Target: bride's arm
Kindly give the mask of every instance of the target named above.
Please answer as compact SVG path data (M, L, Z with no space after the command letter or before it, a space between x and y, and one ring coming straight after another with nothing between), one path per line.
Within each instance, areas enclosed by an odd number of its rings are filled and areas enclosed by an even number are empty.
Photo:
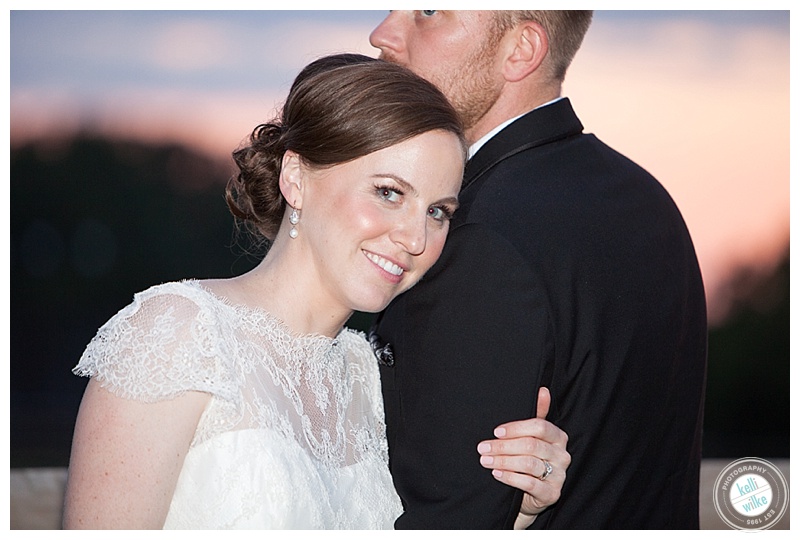
M211 396L198 392L188 392L175 399L153 403L124 399L100 387L96 380L91 379L82 400L74 433L65 500L63 523L64 529L119 529L162 528L181 468L201 415Z
M559 499L566 476L566 471L572 461L567 449L568 436L564 431L545 419L550 407L550 396L548 388L541 388L538 395L536 418L507 423L500 426L494 431L498 439L481 442L478 447L482 465L492 470L492 474L500 481L525 492L521 508L515 523L514 529L527 528L535 520L536 516ZM550 466L545 478L542 478Z

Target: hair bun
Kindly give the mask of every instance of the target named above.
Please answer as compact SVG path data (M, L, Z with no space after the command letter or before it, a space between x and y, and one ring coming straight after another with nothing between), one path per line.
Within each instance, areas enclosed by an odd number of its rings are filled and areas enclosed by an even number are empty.
M230 179L226 191L226 200L232 213L271 241L275 238L279 224L274 217L283 214L285 204L279 189L279 179L283 155L285 150L282 138L284 131L283 126L274 122L257 125L249 137L249 144L233 152L233 158L239 169L239 174Z

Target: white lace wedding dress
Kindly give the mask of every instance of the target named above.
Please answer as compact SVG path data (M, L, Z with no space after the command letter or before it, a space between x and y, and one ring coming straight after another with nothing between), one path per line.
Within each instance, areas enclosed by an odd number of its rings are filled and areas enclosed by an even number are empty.
M102 386L122 397L150 402L171 399L187 391L207 392L213 396L202 416L178 480L164 528L203 529L243 528L346 529L390 528L402 509L389 475L383 408L376 360L363 334L345 329L334 339L318 335L294 336L282 322L263 311L231 304L207 290L196 280L156 286L136 295L133 302L107 322L88 346L73 372L94 377Z

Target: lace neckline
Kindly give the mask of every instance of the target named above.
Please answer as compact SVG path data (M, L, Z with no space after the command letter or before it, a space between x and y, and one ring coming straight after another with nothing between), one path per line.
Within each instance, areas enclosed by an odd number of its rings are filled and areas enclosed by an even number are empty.
M258 322L262 322L272 328L276 329L281 338L305 350L317 350L321 359L330 360L343 355L334 353L341 349L341 340L349 329L342 327L334 338L318 333L310 333L306 334L294 332L282 319L262 308L235 303L228 298L218 294L202 284L199 280L193 279L181 282L196 289L216 303L234 311L239 316L245 319L251 318Z

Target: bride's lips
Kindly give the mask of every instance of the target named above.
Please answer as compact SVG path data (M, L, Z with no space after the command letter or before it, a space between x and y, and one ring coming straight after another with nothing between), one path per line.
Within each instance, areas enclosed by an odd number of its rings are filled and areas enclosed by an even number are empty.
M366 250L362 250L366 257L374 264L392 277L394 281L399 281L406 270L405 268L386 258Z

